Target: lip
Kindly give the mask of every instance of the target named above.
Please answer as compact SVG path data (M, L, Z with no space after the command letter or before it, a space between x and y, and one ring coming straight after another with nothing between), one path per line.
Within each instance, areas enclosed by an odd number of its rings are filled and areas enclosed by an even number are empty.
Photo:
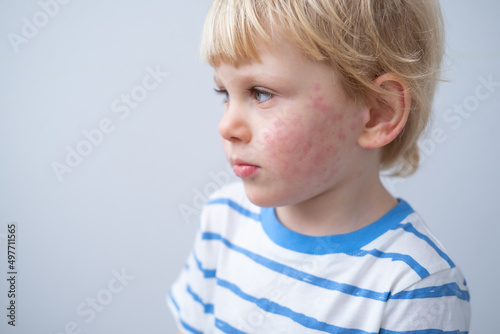
M231 159L230 162L232 166L234 172L237 177L244 178L249 178L253 176L257 173L258 173L261 168L262 167L237 159Z

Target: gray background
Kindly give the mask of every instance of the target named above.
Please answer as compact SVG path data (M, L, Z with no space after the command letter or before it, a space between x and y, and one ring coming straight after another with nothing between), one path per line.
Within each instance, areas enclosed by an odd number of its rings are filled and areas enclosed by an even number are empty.
M217 126L222 113L221 99L213 94L212 69L198 60L200 33L209 1L69 1L45 21L38 1L0 1L0 228L0 268L6 273L6 245L7 223L16 222L18 230L17 256L18 272L17 327L6 325L7 283L3 277L0 283L0 333L71 333L77 327L83 333L173 333L174 324L165 303L165 295L183 264L191 245L196 227L197 204L204 196L227 181L227 166L221 149ZM496 1L444 0L442 4L447 26L446 83L441 84L435 103L434 138L422 143L425 159L419 173L405 180L386 181L391 192L409 201L423 216L467 278L472 296L473 315L471 333L494 333L500 326L497 302L500 298L497 281L499 275L500 233L496 209L500 203L500 136L497 125L500 120L500 84L488 91L482 83L482 79L500 83L500 47L498 41L500 4ZM95 129L106 118L114 125L72 171L64 174L60 183L52 166L54 162L65 163L68 147L75 150L86 138L82 131ZM148 70L157 68L169 74L127 115L113 112L112 102L133 91L140 98L142 81ZM15 49L9 39L12 33L22 36L25 19L33 23L33 16L41 27ZM193 215L184 218L179 208L191 208ZM92 319L90 303L94 298L99 303ZM127 277L121 284L114 277L123 270ZM465 112L461 115L448 110L461 107ZM479 98L475 97L477 87L481 85Z

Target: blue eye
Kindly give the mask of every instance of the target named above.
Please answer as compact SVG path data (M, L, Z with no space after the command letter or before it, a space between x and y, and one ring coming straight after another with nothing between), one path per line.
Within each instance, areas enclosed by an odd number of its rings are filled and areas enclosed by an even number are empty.
M255 97L258 102L264 102L272 98L273 96L273 94L262 91L256 89L252 90L254 91Z

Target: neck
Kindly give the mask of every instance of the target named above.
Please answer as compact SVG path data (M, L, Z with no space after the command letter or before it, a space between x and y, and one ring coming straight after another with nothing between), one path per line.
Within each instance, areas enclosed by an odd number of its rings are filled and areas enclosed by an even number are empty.
M306 201L297 204L276 208L276 214L281 223L289 229L302 234L314 236L319 236L349 233L366 226L379 219L396 205L397 201L385 188L382 184L377 170L373 175L356 175L355 182L344 182Z

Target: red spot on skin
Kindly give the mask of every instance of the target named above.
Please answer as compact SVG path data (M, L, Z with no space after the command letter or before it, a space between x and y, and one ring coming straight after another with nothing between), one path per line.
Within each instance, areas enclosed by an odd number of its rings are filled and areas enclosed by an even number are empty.
M342 113L338 113L334 114L335 111L333 107L330 106L323 102L324 100L324 96L320 96L312 97L310 95L309 99L312 100L312 107L317 110L321 111L324 115L327 115L326 124L329 126L335 125L337 123L341 122L344 118L344 114Z
M377 138L378 139L375 139L373 143L373 147L370 148L377 148L381 146L381 140Z
M314 141L310 142L305 142L305 147L312 147L303 155L303 162L299 163L301 172L312 176L311 181L318 186L323 185L326 181L330 180L332 174L331 170L337 168L332 163L338 153L338 148L331 143L318 143L314 144ZM301 161L300 157L297 161ZM303 145L302 149L304 149ZM321 170L317 169L321 168Z
M324 113L328 112L330 109L330 107L322 102L324 98L322 97L324 96L318 96L313 99L313 107L318 110L319 110Z
M346 136L343 132L339 131L339 134L338 132L336 136L340 141L344 141L346 140Z
M320 152L316 153L312 160L314 165L318 165L322 163L324 159L324 154L321 150Z
M282 133L285 128L285 124L281 119L277 119L274 123L274 128L278 136ZM300 120L295 120L293 121L297 122Z
M313 148L313 144L311 140L307 140L307 141L303 147L302 148L300 153L302 154L306 154L308 152Z
M224 150L227 156L239 158L261 166L261 170L255 178L244 180L246 193L250 200L259 206L290 207L306 201L312 203L314 199L328 190L341 195L344 190L343 184L344 176L351 176L359 169L352 170L353 165L364 152L359 149L354 133L349 131L349 125L357 118L367 114L362 107L343 97L337 78L333 78L329 66L307 60L299 51L285 43L286 47L278 46L259 52L260 64L251 62L236 66L222 62L216 69L218 80L227 88L239 92L246 88L246 81L240 79L247 73L254 72L275 74L280 77L300 78L300 80L283 80L283 86L290 82L290 99L282 99L267 112L253 112L241 125L236 122L232 123L235 127L223 132ZM250 105L245 104L238 117L243 116L246 111L251 112ZM355 132L361 132L361 124Z

